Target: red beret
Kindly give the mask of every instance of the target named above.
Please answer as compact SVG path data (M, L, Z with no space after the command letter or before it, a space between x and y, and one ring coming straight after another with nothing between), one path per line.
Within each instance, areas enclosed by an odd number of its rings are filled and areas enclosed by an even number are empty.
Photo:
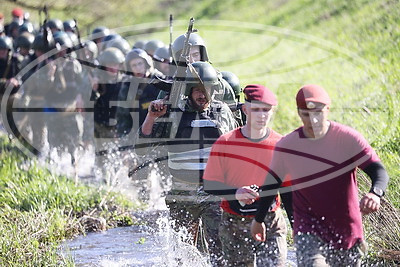
M315 108L315 104L313 104L314 102L319 103L321 103L329 106L331 104L331 100L327 92L321 86L313 84L308 84L310 85L304 85L298 92L296 96L296 99L297 107L303 109L311 109Z
M251 85L247 85L244 89L244 92L246 101L257 101L265 103L274 106L276 106L278 103L277 99L274 93L267 88L262 85L256 84L249 84Z
M12 11L12 16L17 17L22 17L24 13L22 9L20 8L14 8Z

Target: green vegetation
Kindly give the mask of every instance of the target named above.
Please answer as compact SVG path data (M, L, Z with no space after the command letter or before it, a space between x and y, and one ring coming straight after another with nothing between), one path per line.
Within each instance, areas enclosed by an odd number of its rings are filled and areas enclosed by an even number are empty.
M294 95L301 84L312 82L322 84L333 97L332 118L357 129L372 143L389 172L391 180L381 213L365 217L366 237L372 245L372 254L387 257L392 252L400 251L400 221L399 217L400 199L400 126L399 120L400 80L400 3L396 0L291 0L227 0L223 1L213 0L196 1L178 0L142 0L138 1L116 0L111 2L87 1L48 0L50 16L62 19L78 18L82 31L90 32L95 26L104 25L113 28L157 21L166 21L171 12L177 20L188 21L189 17L194 17L200 33L206 39L211 60L218 69L236 72L243 86L248 83L262 82L278 94L280 104L273 127L282 133L287 133L300 125L294 106ZM14 208L23 209L32 207L36 209L50 204L37 199L33 196L28 197L14 191L6 193L11 199L17 195L22 197L17 201L5 199ZM31 0L28 5L22 1L9 0L2 6L6 19L12 8L18 4L31 12L32 20L39 21L36 7L44 5L42 0ZM149 32L138 36L128 36L131 43L139 38L144 39L158 38L168 43L167 28L154 33ZM73 208L72 200L78 196L70 196L62 200L53 195L55 201ZM186 25L177 23L174 27L174 37L184 32ZM364 193L368 188L366 179L361 182ZM57 188L57 184L52 184L52 188ZM381 231L376 231L376 223Z
M104 190L79 184L75 185L71 179L57 176L44 169L37 166L34 162L27 158L8 142L4 136L0 136L0 266L38 266L73 265L72 260L57 254L58 246L62 240L84 233L90 230L82 219L85 214L95 218L105 218L109 227L130 225L134 223L127 212L135 207L130 202L120 195Z

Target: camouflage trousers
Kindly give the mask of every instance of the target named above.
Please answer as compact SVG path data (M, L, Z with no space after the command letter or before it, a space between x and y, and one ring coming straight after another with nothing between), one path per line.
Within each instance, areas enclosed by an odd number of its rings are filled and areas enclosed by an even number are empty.
M222 221L219 230L226 266L284 266L287 255L287 244L286 240L287 230L285 219L280 208L275 212L269 212L264 221L267 228L266 235L268 239L264 242L259 242L254 240L251 235L250 228L253 217L244 217L223 212Z
M347 250L336 249L331 246L327 243L321 240L317 235L310 234L299 233L295 235L294 240L296 248L296 254L298 266L339 266L361 266L361 257L366 251L366 246L364 241L360 242L356 244L351 248Z
M212 266L221 266L222 256L222 249L218 234L218 230L221 218L222 211L220 207L220 200L200 190L183 191L181 190L170 190L166 197L166 204L170 211L170 216L174 230L179 232L183 228L187 230L190 236L185 241L197 247L202 252L208 252ZM202 227L199 227L201 223Z

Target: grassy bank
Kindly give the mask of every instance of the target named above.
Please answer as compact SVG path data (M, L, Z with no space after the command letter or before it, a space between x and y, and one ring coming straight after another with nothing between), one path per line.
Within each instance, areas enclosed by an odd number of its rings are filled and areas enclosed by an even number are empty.
M50 16L64 19L77 18L84 35L96 26L105 25L111 28L156 21L165 21L172 12L177 20L188 20L192 15L196 20L196 27L201 35L205 37L211 59L217 68L235 72L239 77L243 86L248 83L259 82L265 84L277 93L279 100L279 109L272 126L281 133L288 133L301 124L295 112L294 95L300 85L308 82L319 83L327 89L333 98L332 119L352 126L362 133L371 143L384 163L391 178L382 211L364 218L367 239L372 247L371 256L389 257L400 250L400 221L399 216L400 198L400 115L398 107L400 103L400 26L400 3L396 0L322 0L318 1L306 0L230 0L222 1L214 0L196 1L178 0L174 1L164 0L134 1L116 0L111 3L88 0L72 2L64 0L48 1ZM3 13L7 15L17 3L32 13L32 20L38 21L39 17L35 7L40 7L43 2L39 0L33 0L24 6L22 1L7 0L3 7ZM256 23L260 25L275 27L281 31L272 33L268 28L242 33L246 23ZM143 39L159 38L167 43L169 35L167 31L157 34L142 35ZM233 27L234 23L230 23L231 29L220 26L216 23L203 23L211 20L224 21L233 21L243 27ZM184 27L175 26L174 38L184 32ZM362 192L368 190L368 179L361 179ZM37 202L36 209L41 207L43 203ZM21 202L17 208L28 205ZM384 264L393 264L389 258ZM271 46L270 50L263 51L267 46ZM66 214L67 209L60 214Z
M73 265L72 259L64 258L57 253L58 246L62 240L84 233L90 230L100 230L97 228L105 228L132 224L133 221L128 212L134 208L132 204L122 196L105 190L74 183L71 179L53 175L49 171L37 166L34 162L27 158L8 142L4 137L0 135L0 266L42 266ZM90 225L86 218L98 219L103 218L107 225L98 226Z

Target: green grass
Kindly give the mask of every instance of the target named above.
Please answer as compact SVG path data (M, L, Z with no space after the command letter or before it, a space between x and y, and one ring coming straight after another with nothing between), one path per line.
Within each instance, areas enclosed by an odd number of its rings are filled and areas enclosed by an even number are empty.
M106 219L109 227L131 225L135 222L126 213L134 208L133 204L121 195L101 189L80 184L76 185L71 179L54 175L45 169L38 167L34 161L27 158L2 136L0 136L0 266L54 266L59 265L72 266L73 262L69 257L65 258L57 252L61 241L67 238L71 238L79 234L84 234L86 230L79 220L81 216L89 214L96 217L102 217Z
M300 125L295 109L294 96L300 85L310 82L318 83L325 87L333 98L332 119L351 126L358 130L370 141L385 165L391 178L387 194L385 198L395 209L384 210L395 215L400 207L400 125L399 121L400 79L400 15L400 3L396 0L322 0L318 1L306 0L228 0L224 1L210 0L203 1L171 0L130 1L122 0L100 3L89 0L83 0L69 5L65 0L49 2L51 16L66 19L76 16L83 32L90 31L95 25L106 25L111 28L138 24L146 22L166 21L170 13L174 14L175 19L187 21L191 16L196 19L195 26L206 40L211 60L218 69L235 72L239 76L242 85L256 82L265 84L277 93L279 100L279 108L273 122L273 128L282 133L287 133ZM381 239L386 235L370 232L380 215L373 215L370 219L366 219L366 234L374 243L375 247L398 249L399 239L393 241ZM129 40L158 38L167 43L169 36L166 28L160 32L131 36ZM42 202L24 197L34 204L24 204L21 200L13 202L15 206L28 207L32 205L41 206ZM174 27L174 37L184 33L186 25L177 23ZM7 15L15 4L8 0L3 7L3 13ZM393 226L388 223L380 227L399 233L398 224ZM42 2L38 0L29 1L32 6L40 6ZM33 19L38 19L37 12L30 8ZM248 23L257 23L262 28L252 27ZM221 21L235 21L227 24L222 25ZM18 194L10 189L9 195ZM59 201L55 195L53 201ZM54 184L49 186L58 187Z

